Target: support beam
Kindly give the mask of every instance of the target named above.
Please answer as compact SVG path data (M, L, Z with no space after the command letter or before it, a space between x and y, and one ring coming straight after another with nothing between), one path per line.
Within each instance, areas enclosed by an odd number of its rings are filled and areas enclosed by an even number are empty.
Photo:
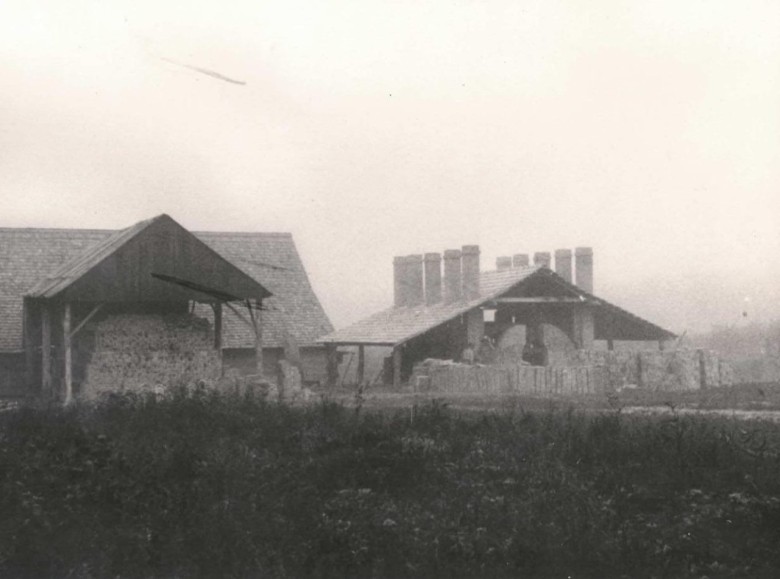
M223 310L221 301L212 305L214 316L214 347L219 356L220 364L220 377L224 376L224 363L222 347L223 335Z
M399 346L393 349L393 386L395 389L399 389L401 384L402 352L402 346Z
M326 344L327 368L327 387L331 389L335 388L338 378L338 351L336 346L332 344Z
M593 301L578 297L537 296L532 297L501 297L491 301L492 303L499 304L526 304L549 303L553 304L557 303L576 304L598 303Z
M64 363L64 388L65 386L64 401L65 405L71 404L73 397L72 370L72 338L71 327L72 309L71 305L68 301L64 306L62 323L63 329Z
M102 308L104 304L100 303L102 304L97 304L73 330L69 332L68 336L72 339L98 312Z
M51 315L50 306L47 302L43 302L41 310L42 320L42 335L41 339L42 367L42 392L44 396L51 397L52 393L51 354Z
M361 344L358 348L358 358L357 375L357 379L358 385L362 385L365 381L365 346Z
M483 309L475 308L466 313L465 317L466 325L466 339L468 344L471 344L475 351L479 348L481 342L484 335L484 318Z
M212 305L214 316L214 346L221 354L222 346L222 339L223 325L222 321L223 315L222 304L218 302Z
M25 298L23 306L23 340L25 352L25 384L28 392L30 392L33 386L34 374L34 352L35 348L33 343L32 326L32 320L31 303Z
M247 299L246 304L249 314L254 332L255 342L256 366L256 372L261 376L265 375L264 374L262 340L262 331L261 314L262 300L254 300L254 307L251 301Z
M578 349L592 349L595 336L595 319L594 310L588 306L575 309L572 313L573 317L573 334L572 339Z

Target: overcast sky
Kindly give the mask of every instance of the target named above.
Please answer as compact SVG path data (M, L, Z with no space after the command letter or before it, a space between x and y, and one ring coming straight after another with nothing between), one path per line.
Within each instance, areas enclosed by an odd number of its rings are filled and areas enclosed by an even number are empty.
M677 332L746 320L780 314L780 1L484 1L305 2L0 0L0 226L119 228L164 212L193 230L292 231L317 292L337 328L392 302L392 256L480 244L484 269L491 268L497 255L588 245L595 249L595 292Z

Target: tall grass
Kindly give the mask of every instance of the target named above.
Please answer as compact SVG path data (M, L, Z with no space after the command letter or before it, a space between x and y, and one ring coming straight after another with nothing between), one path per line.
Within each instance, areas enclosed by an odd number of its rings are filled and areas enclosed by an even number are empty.
M408 411L388 413L357 412L329 402L302 408L207 393L179 394L167 400L127 396L70 408L23 408L0 416L0 577L775 577L780 575L780 427L691 417L627 417L616 411L595 416L568 411L525 412L517 407L500 413L461 416L437 402L418 409L411 424Z

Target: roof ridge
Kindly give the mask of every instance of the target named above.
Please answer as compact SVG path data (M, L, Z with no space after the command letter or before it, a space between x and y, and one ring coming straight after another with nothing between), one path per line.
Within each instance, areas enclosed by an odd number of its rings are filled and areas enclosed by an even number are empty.
M292 232L264 232L260 231L256 232L240 231L241 232L221 231L192 231L193 234L198 235L221 236L229 236L233 237L237 236L246 237L277 237L292 238Z
M71 232L88 233L112 233L121 230L119 229L95 229L73 228L48 228L26 227L0 227L0 232L66 232L73 233Z

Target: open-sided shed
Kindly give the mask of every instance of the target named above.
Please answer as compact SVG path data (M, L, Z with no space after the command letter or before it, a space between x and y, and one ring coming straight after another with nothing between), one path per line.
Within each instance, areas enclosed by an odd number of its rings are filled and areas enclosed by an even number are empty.
M512 326L524 325L530 339L537 339L544 324L556 327L579 349L592 349L595 340L605 340L610 348L615 341L666 341L676 336L672 333L592 294L581 286L592 282L592 252L581 250L580 286L571 282L571 262L569 258L569 275L560 270L558 274L549 268L549 254L538 254L535 265L528 265L527 256L521 256L513 262L501 260L496 270L480 272L478 246L465 246L460 250L447 250L443 257L437 253L397 257L394 262L395 284L395 305L347 327L336 331L320 339L334 352L337 346L358 346L358 381L364 381L364 347L369 346L391 347L393 354L392 378L396 385L409 374L414 363L427 357L457 359L468 344L477 348L486 333L496 338ZM331 362L331 376L335 378L335 368Z
M66 390L67 334L74 338L109 314L133 315L138 312L192 314L209 321L214 340L213 346L224 358L225 365L246 373L256 373L258 362L274 372L275 361L301 347L302 368L313 380L324 374L324 349L314 343L315 338L333 329L310 285L290 233L221 232L190 232L165 214L119 231L97 230L0 228L0 394L21 394L34 392L46 380L45 387ZM262 341L262 356L256 353L258 335Z

